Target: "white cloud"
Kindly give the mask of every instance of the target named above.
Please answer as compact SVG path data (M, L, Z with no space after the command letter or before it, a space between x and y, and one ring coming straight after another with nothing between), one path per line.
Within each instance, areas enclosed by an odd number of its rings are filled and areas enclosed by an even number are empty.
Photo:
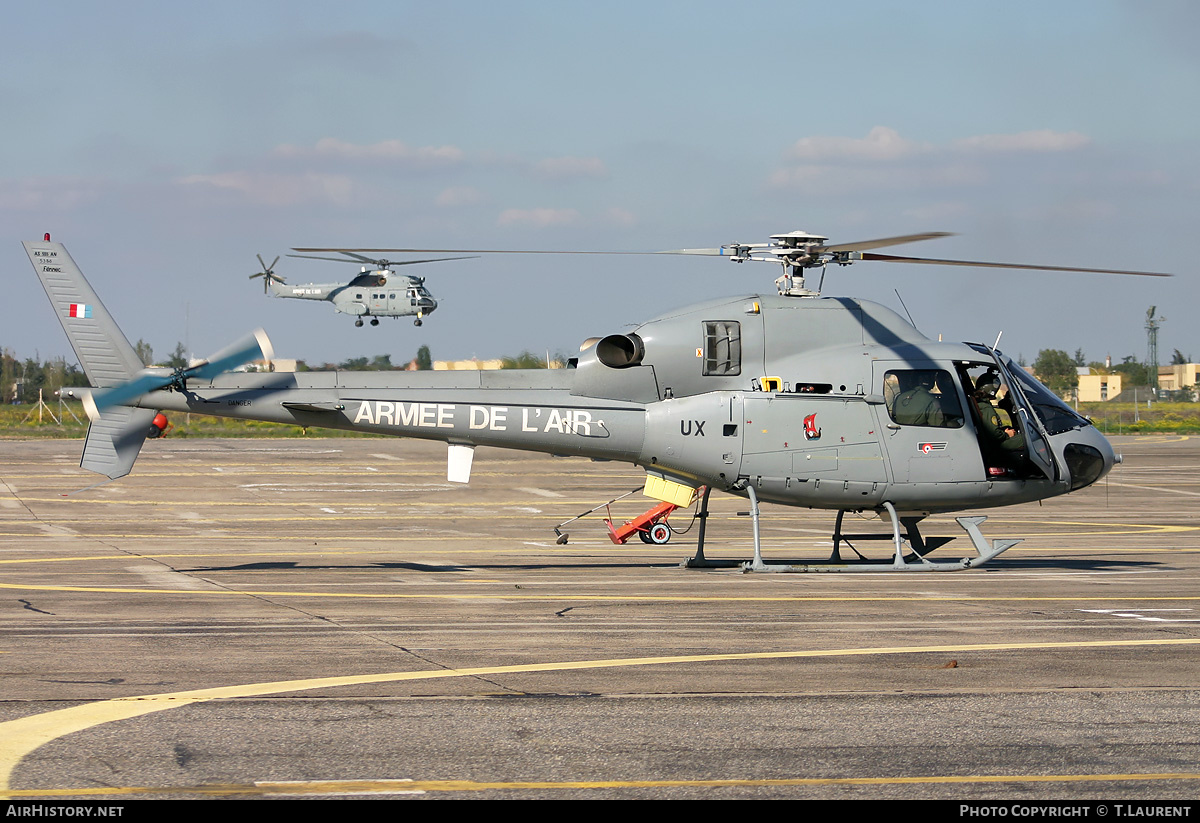
M596 178L606 176L607 170L602 160L595 157L579 157L565 156L544 159L534 164L534 169L537 174L547 178L560 179L587 177Z
M636 222L636 217L633 212L617 207L611 207L605 211L605 216L610 223L616 225L624 227L633 226Z
M819 191L840 191L883 189L917 189L933 187L953 187L979 184L989 179L986 170L975 164L954 163L935 167L886 166L882 167L873 165L863 167L847 166L804 165L774 170L768 178L768 186L778 189L798 188Z
M435 199L435 204L440 207L453 207L474 205L483 202L484 196L480 191L472 187L464 186L460 187L450 187L443 190Z
M464 152L459 148L451 145L415 147L398 140L387 140L369 144L357 144L330 137L319 139L313 147L305 147L283 144L274 148L271 153L278 157L290 159L332 159L392 163L421 168L452 166L462 163Z
M944 201L917 205L903 209L901 213L906 217L920 221L926 221L931 224L960 219L969 213L968 205L961 201Z
M896 130L883 126L876 126L863 138L817 136L799 139L788 151L788 157L794 160L814 163L848 161L891 161L914 156L943 154L947 148L958 152L973 153L1041 153L1076 150L1092 143L1089 137L1079 132L1059 132L1046 129L1007 134L992 134L972 136L955 140L944 146L909 140L901 136Z
M978 185L998 175L993 165L1000 156L1031 155L1073 151L1091 144L1091 139L1082 133L1039 130L1007 134L976 135L940 144L926 143L908 140L891 128L876 125L865 138L813 137L798 140L787 153L796 164L776 169L768 177L768 185L773 188L836 189L840 191L853 189L954 187Z
M326 202L341 206L350 203L353 187L352 181L347 176L315 173L287 174L239 171L205 175L192 175L180 178L177 182L183 185L196 185L236 191L246 196L250 201L264 205L279 206L311 202Z
M102 180L78 177L36 177L32 178L0 180L0 209L18 211L67 210L94 201L100 197L105 187Z
M928 145L903 139L894 129L883 126L876 126L863 138L819 136L799 139L791 148L788 154L791 159L813 162L836 160L892 160L927 151Z
M523 225L541 228L552 226L566 225L576 222L580 216L578 211L573 209L533 208L535 209L507 209L501 212L497 220L497 226Z
M1080 132L1057 132L1049 130L1037 130L1010 134L997 134L973 136L954 141L951 146L959 151L993 153L1037 153L1069 151L1090 145L1091 139Z

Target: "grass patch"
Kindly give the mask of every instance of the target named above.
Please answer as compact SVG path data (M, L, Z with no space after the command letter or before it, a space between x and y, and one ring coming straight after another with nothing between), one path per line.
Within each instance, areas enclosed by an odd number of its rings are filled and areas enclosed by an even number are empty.
M168 417L172 425L167 436L174 438L223 438L238 437L261 438L295 438L307 436L334 437L385 437L381 435L321 428L306 429L295 425L217 417L199 414L169 413ZM86 415L80 402L63 402L61 415L58 404L48 404L55 417L61 419L59 424L43 409L40 416L36 405L12 405L0 407L0 439L81 439L86 435L88 425Z

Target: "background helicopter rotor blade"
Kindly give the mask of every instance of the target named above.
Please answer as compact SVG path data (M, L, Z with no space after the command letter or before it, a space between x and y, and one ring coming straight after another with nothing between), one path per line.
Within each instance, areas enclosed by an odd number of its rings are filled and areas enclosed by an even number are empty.
M288 254L287 257L295 258L316 259L343 263L366 262L376 262L365 258L360 258L360 261L352 260L344 258L338 258L314 255L296 254Z
M1165 277L1174 276L1167 273L1156 272L1056 266L1025 264L969 261L896 256L866 252L858 259L883 262L890 262L977 267L1088 273Z
M389 266L397 266L454 260L471 259L478 259L479 255L472 255L468 256L462 256L401 261L389 261Z
M383 268L398 266L466 259L476 259L478 255L399 261L394 261L379 259L374 259L350 252L340 252L354 259L337 258L304 254L289 254L288 257L296 258L315 259L346 263L366 263ZM428 252L437 253L433 249Z
M601 255L638 255L651 254L656 252L610 251L551 250L479 249L388 248L357 248L353 249L331 248L293 248L293 251L306 252L337 252L347 254L358 252L369 253L417 253L462 254L477 256L483 254L578 254ZM288 255L298 257L305 255Z

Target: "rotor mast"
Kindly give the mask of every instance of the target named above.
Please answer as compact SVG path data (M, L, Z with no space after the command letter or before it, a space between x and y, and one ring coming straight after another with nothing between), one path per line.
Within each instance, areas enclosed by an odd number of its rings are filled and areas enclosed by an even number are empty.
M766 251L781 263L785 273L775 280L779 295L803 297L815 297L820 295L820 288L814 290L806 288L804 270L810 268L825 267L833 256L825 251L824 244L828 238L799 230L783 234L772 235Z

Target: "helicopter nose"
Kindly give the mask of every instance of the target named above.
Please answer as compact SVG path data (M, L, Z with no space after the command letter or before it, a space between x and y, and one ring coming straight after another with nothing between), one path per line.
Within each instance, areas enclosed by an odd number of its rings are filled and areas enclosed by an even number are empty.
M1121 456L1116 454L1111 444L1094 426L1089 426L1073 433L1064 447L1062 455L1069 475L1071 492L1094 483L1109 472L1115 465L1121 462Z
M431 313L436 309L438 305L437 301L431 298L421 298L418 302L419 306L425 314Z

